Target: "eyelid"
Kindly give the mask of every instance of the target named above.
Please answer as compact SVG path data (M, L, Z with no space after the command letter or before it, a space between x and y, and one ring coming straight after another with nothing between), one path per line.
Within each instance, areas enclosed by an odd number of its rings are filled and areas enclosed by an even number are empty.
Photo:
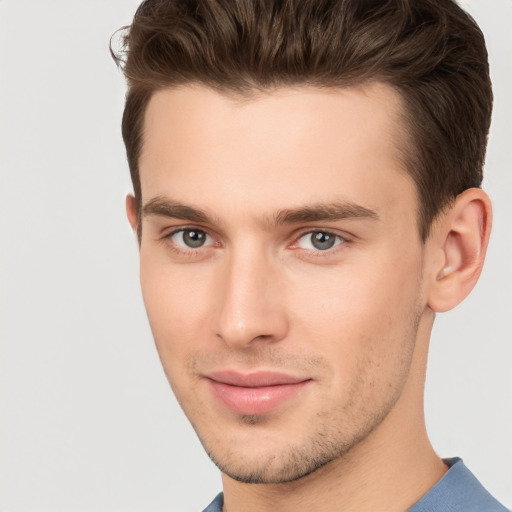
M192 228L186 228L184 229L176 230L168 236L174 243L185 250L197 250L212 245L208 242L212 240L212 238L206 231L198 229ZM205 238L203 244L197 247L190 247L185 244L181 244L176 240L174 240L175 236L181 233L183 237L183 235L188 232L191 232L204 234Z
M350 242L351 238L347 234L343 233L336 232L336 230L323 228L310 228L306 230L302 230L295 236L291 246L289 246L293 249L299 249L308 252L318 254L327 254L335 252L339 246L344 245ZM299 241L305 236L314 234L315 233L322 233L333 236L341 241L337 243L330 248L324 250L312 248L313 249L307 249L299 246Z
M183 225L167 226L160 231L162 238L169 238L175 234L179 232L186 231L200 231L205 233L212 238L217 238L211 234L211 230L205 227L199 225L187 224L181 224Z
M173 250L183 253L193 254L212 247L220 247L224 244L219 240L219 235L212 233L210 229L202 226L189 224L169 227L162 231L163 233L161 237L162 241L169 243ZM311 227L298 230L292 236L293 241L288 247L295 250L300 249L306 252L313 253L320 255L327 255L336 251L339 246L352 242L353 237L345 232L340 233L335 229L327 228ZM332 247L324 250L318 249L304 249L298 245L299 240L305 236L314 233L324 233L335 237L341 241L337 243ZM186 230L195 231L193 230L204 232L211 242L197 248L188 247L176 244L172 239L173 236Z
M211 233L208 229L201 226L193 225L182 225L180 226L173 226L172 228L164 230L161 239L164 243L165 241L171 249L181 254L193 255L213 247L218 247L221 245L218 239L218 237ZM206 234L207 240L205 244L196 248L190 247L176 243L173 239L176 234L185 232L188 231L199 231Z

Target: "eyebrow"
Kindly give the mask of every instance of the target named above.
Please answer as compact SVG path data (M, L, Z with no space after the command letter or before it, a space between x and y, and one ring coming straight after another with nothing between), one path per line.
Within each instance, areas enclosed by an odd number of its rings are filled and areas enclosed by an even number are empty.
M317 203L296 208L284 209L278 211L274 214L272 220L266 223L275 226L303 223L326 221L335 221L347 219L364 219L379 220L378 212L351 202L343 201L328 203ZM213 218L203 210L163 197L159 196L150 200L142 206L142 217L154 215L184 220L195 223L210 224L221 224L218 220Z
M275 216L275 225L290 224L305 222L334 221L348 219L359 219L363 218L377 220L379 219L377 212L373 210L351 202L341 202L337 203L320 203L293 209L285 209L278 212Z
M191 222L206 223L212 222L211 220L205 212L199 209L162 197L155 197L147 202L142 209L142 216L159 216L187 220Z

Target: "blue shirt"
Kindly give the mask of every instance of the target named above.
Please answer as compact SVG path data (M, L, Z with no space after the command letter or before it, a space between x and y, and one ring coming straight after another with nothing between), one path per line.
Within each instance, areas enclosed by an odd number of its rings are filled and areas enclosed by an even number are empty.
M444 459L444 462L451 467L436 485L406 512L509 512L506 508L493 498L464 464L460 458ZM223 495L221 492L203 512L222 512Z

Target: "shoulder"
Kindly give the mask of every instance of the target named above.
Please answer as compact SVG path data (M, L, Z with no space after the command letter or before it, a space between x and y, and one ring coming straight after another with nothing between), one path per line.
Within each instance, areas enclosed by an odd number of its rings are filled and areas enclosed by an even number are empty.
M440 481L407 512L432 512L442 510L446 512L508 512L508 510L493 497L483 486L466 466L460 458L445 459L450 468Z
M204 512L222 512L223 500L223 493L219 493L215 498L203 511Z

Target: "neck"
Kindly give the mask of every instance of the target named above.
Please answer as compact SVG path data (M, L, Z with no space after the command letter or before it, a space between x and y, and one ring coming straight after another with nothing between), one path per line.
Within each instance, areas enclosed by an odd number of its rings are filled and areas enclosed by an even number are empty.
M443 476L447 468L433 450L426 432L423 410L423 394L430 322L421 322L428 325L421 326L413 362L406 386L392 411L372 433L348 453L307 476L292 482L280 484L247 484L238 482L223 474L224 502L223 512L235 512L241 510L248 512L286 512L290 511L327 512L366 512L384 510L390 512L406 510L422 497Z

